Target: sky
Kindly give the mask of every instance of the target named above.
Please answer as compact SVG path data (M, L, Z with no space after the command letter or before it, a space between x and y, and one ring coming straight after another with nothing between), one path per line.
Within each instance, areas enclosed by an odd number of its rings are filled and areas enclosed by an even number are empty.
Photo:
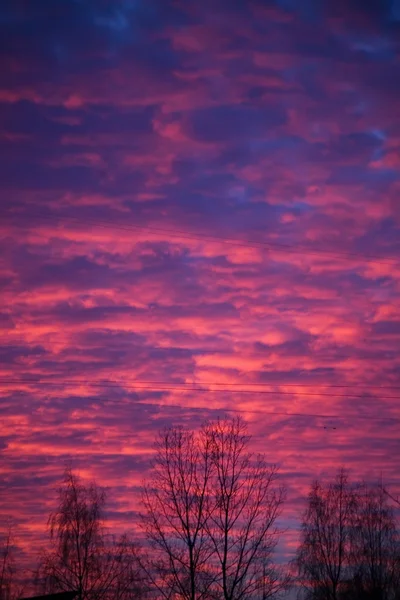
M70 464L83 476L109 487L109 521L119 532L136 523L141 482L147 475L156 433L170 424L195 428L205 420L240 414L248 422L252 449L278 465L288 493L282 520L287 530L279 555L287 558L296 546L299 514L311 479L331 477L342 464L354 478L382 479L394 494L400 493L400 357L400 1L381 0L201 0L5 0L0 6L0 452L0 514L14 519L22 560L34 560L65 464Z

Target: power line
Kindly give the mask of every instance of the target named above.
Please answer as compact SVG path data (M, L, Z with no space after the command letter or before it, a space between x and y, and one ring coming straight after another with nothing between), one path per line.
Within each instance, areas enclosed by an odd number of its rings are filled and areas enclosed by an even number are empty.
M294 382L288 383L279 380L266 382L218 382L214 381L188 382L189 381L182 382L162 380L139 380L125 379L120 381L111 379L102 379L96 382L92 382L85 380L61 380L67 383L74 383L94 385L104 385L117 386L122 385L126 388L126 384L133 385L139 384L158 385L191 386L234 386L243 386L261 388L277 386L299 388L297 387L312 388L320 386L324 388L347 389L368 389L400 390L400 386L392 385L375 385L367 383L343 384L335 384L325 383L320 381L304 383L300 382L298 383ZM56 381L31 378L24 378L20 379L0 379L0 383L20 383L41 383L58 385ZM272 391L268 393L284 394L286 392ZM392 399L400 399L400 396L388 396ZM238 392L250 392L254 390L240 390L239 388ZM349 397L349 393L344 395L339 395L339 397ZM296 392L287 392L287 394L296 395ZM319 393L307 395L324 395ZM235 391L235 389L231 390L219 390L222 391ZM335 394L325 394L330 396ZM355 396L358 397L366 397L364 396Z
M164 408L175 408L204 411L203 410L232 412L240 414L251 414L270 415L294 417L309 417L325 419L346 420L358 420L377 421L381 420L395 422L400 422L400 417L365 415L330 415L318 413L300 413L294 412L272 411L257 409L240 409L228 407L188 406L184 406L176 404L171 404L149 403L145 403L138 403L142 406L156 406Z
M156 406L157 408L166 409L172 408L181 410L222 412L242 414L253 414L277 416L300 418L309 417L322 419L345 420L358 421L356 420L373 421L389 421L395 423L400 422L400 417L368 415L362 415L358 414L354 415L333 415L318 413L314 413L282 411L274 411L262 409L242 409L230 407L194 406L187 406L179 404L165 404L158 402L145 402L137 401L136 404L142 407L149 407ZM164 391L157 389L139 386L135 386L135 389L157 391ZM97 395L96 400L100 399ZM103 398L108 400L108 398Z
M313 250L293 245L276 242L260 242L249 240L242 241L231 238L226 238L206 235L201 233L197 234L188 233L179 229L172 230L151 226L130 224L129 226L123 225L112 224L108 221L86 218L84 223L90 223L94 225L108 229L114 229L124 231L135 231L139 230L160 233L176 238L183 239L206 241L221 243L244 247L252 247L266 249L279 249L287 252L318 256L323 255L332 256L343 260L360 259L367 261L373 261L382 264L395 265L400 264L400 260L395 257L384 257L377 255L368 255L359 253L343 252L335 252L324 250ZM52 220L57 219L69 220L82 226L82 220L77 217L66 215L53 215L38 213L33 213L23 214L19 213L18 215L14 214L9 216L14 217L25 216L31 218L40 218Z
M375 398L375 396L367 396L364 394L345 394L320 392L312 393L308 392L304 393L298 392L267 390L236 389L228 388L209 389L201 386L208 385L230 385L219 383L214 384L206 383L197 384L195 383L173 383L161 381L143 380L135 380L135 382L128 383L124 381L111 380L93 381L78 379L60 379L59 381L30 378L23 378L19 379L0 379L0 385L15 385L22 384L63 386L84 385L90 387L112 388L137 389L156 391L156 387L159 391L169 390L189 392L226 393L244 394L286 396L319 397L358 398L358 399ZM379 395L379 399L383 400L392 399L400 400L400 396L383 396ZM249 386L252 384L244 384Z

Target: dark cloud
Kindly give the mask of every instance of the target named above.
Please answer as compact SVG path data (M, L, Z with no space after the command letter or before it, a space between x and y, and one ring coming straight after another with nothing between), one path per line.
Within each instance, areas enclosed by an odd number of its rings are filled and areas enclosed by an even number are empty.
M260 139L268 136L269 133L285 123L286 119L285 112L282 107L272 106L262 111L256 109L250 105L246 106L231 106L227 105L213 108L203 109L196 112L192 115L190 129L193 133L195 139L208 142L221 142L230 143L242 138L251 139Z

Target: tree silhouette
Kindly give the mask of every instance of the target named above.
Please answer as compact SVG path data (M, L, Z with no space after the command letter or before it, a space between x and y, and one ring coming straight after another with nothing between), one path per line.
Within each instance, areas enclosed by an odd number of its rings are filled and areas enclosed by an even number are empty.
M16 590L16 582L15 580L16 572L14 550L14 537L12 524L9 521L4 532L0 537L0 600L13 600L18 594Z
M279 531L275 526L276 520L280 513L284 499L284 490L276 486L277 470L275 466L269 466L263 456L253 456L248 450L250 438L247 433L247 425L242 419L237 419L218 421L205 427L205 434L211 442L213 470L210 482L211 511L206 522L206 529L212 543L218 568L217 583L225 600L243 600L249 598L268 598L283 590L287 586L288 580L272 563L272 555L278 540Z
M36 580L44 593L77 590L79 600L127 600L138 597L142 591L142 581L136 554L136 548L127 535L116 539L108 535L104 528L104 519L105 491L93 483L86 485L70 469L66 469L63 484L58 493L58 507L49 517L48 526L50 549L42 552Z
M350 487L346 473L342 468L338 473L333 483L324 485L317 480L312 484L308 499L308 505L302 519L301 542L298 549L295 563L300 581L303 588L305 597L310 599L339 600L341 591L346 587L348 581L352 578L351 557L352 530L356 505L355 491Z
M188 600L200 600L208 596L213 580L213 573L209 566L212 549L205 531L205 522L207 518L208 491L212 468L210 442L204 434L197 436L180 428L171 428L161 433L156 444L156 454L153 464L152 477L144 487L142 497L145 513L142 517L143 526L151 549L151 559L144 563L144 567L154 587L165 598L169 599L175 596Z
M393 510L388 503L388 498L382 487L363 484L359 489L357 495L357 508L354 521L352 548L352 561L355 572L355 577L353 585L353 597L356 591L359 597L374 600L389 600L394 597L395 590L400 588L400 553L398 532L396 526Z
M153 465L152 478L143 489L143 524L151 550L151 558L145 567L155 587L167 599L178 596L187 600L199 600L206 598L229 600L243 600L257 597L266 599L280 592L287 584L287 580L272 564L272 554L279 536L275 523L283 501L283 490L275 486L276 468L268 466L263 457L253 457L248 451L247 425L240 418L204 424L196 434L180 428L171 428L161 434L156 446L157 452Z

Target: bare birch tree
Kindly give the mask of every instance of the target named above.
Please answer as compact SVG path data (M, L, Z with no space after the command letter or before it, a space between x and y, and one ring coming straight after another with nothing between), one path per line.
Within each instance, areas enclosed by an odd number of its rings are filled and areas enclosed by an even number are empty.
M205 427L205 434L211 441L213 469L210 490L212 500L209 504L211 510L206 523L206 529L212 544L218 573L217 584L224 600L244 600L250 598L269 598L284 590L289 580L272 563L273 552L279 537L276 520L280 513L284 499L284 490L276 485L277 468L266 463L264 456L255 456L249 452L249 438L246 424L240 417L230 420L217 421Z
M383 490L386 496L399 507L400 507L400 498L393 495L385 488L383 488Z
M210 544L204 528L207 511L208 489L212 466L209 440L203 435L197 436L180 428L171 428L161 433L156 446L156 456L153 462L152 478L143 491L143 505L146 513L142 516L144 529L150 546L150 558L144 567L155 589L166 599L178 597L188 600L200 600L208 596L213 580L213 575L209 566L210 554Z
M36 580L44 593L77 590L79 600L125 600L138 597L141 593L141 577L134 546L127 535L117 539L107 535L104 526L104 516L105 492L94 483L86 485L68 468L65 473L63 486L59 490L59 499L58 508L49 516L48 527L51 548L42 552Z
M8 523L4 532L0 536L0 600L12 600L15 596L15 573L16 575L15 559L13 549L13 529L11 523Z
M357 510L355 515L354 524L352 550L352 560L355 570L355 583L352 588L360 597L378 600L389 600L394 596L395 590L400 587L400 558L399 533L396 528L396 524L393 510L388 502L388 498L382 487L363 484L359 489L357 495ZM354 592L352 597L357 597Z
M338 600L341 591L353 575L350 557L351 551L352 531L355 508L355 493L349 484L347 475L342 468L338 473L334 482L326 485L317 481L313 483L308 500L308 506L303 516L301 538L301 542L297 553L296 564L299 578L304 588L306 597L311 599Z

